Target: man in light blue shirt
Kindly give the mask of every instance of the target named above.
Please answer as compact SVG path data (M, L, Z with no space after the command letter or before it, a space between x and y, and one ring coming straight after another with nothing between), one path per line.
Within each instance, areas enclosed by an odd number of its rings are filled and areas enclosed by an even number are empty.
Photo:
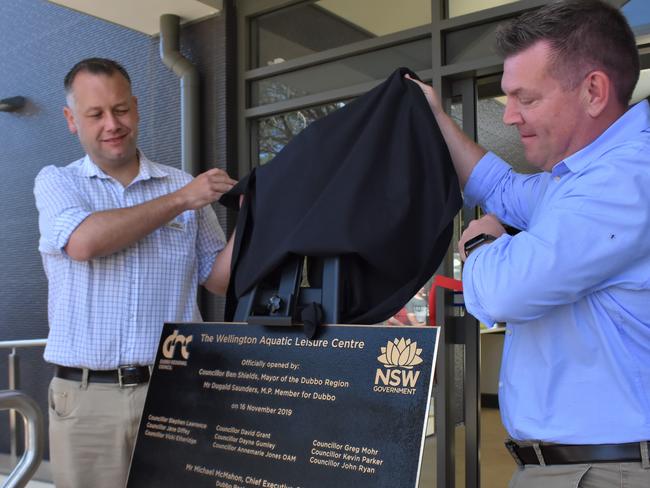
M39 216L40 239L39 246L49 284L48 312L50 331L44 357L56 366L49 393L50 448L53 477L57 488L104 488L124 486L146 392L146 386L164 321L201 321L196 301L198 284L217 294L225 294L229 276L232 241L227 243L210 204L235 184L221 169L212 169L194 178L179 170L150 161L136 148L139 115L127 71L113 60L90 58L77 63L65 78L67 102L64 112L70 131L78 136L87 156L65 167L45 166L37 176L34 190Z
M449 146L468 206L481 205L488 215L469 224L458 245L464 262L463 279L466 308L483 323L507 322L499 391L502 419L513 441L507 444L521 468L514 475L511 487L591 486L598 487L650 487L648 448L650 431L650 191L650 111L647 100L627 108L640 69L634 36L620 12L598 0L557 1L499 28L496 45L505 59L502 87L507 99L503 123L517 127L529 162L543 171L534 175L517 174L506 163L468 139L443 111L438 97L429 86L421 85ZM515 236L507 235L501 222L523 230Z

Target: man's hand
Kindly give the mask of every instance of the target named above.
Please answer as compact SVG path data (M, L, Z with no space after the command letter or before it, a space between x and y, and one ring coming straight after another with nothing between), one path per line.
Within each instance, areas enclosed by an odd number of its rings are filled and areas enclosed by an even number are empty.
M407 74L404 77L417 85L422 90L444 138L450 152L455 170L462 188L464 187L468 180L471 173L478 162L485 154L486 150L477 144L464 133L460 128L445 112L439 94L430 86L414 79Z
M484 233L493 236L497 238L506 232L503 226L494 215L488 214L476 220L471 221L466 229L462 234L458 244L458 248L461 259L463 262L468 258L465 254L464 247L466 242L476 236Z
M230 190L237 182L229 177L227 173L221 169L213 168L199 175L193 180L175 193L182 198L187 211L201 208L219 199L222 195Z
M423 83L418 80L411 78L409 74L405 74L403 77L415 83L419 86L426 98L432 110L433 114L437 116L437 114L443 111L442 107L442 103L438 93L434 90L432 86Z

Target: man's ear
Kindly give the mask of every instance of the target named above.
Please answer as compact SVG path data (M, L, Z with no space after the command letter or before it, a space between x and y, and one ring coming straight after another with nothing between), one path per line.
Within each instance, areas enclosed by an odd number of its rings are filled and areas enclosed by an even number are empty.
M600 70L596 70L589 73L584 80L585 98L587 113L593 118L597 118L609 104L613 102L612 97L615 96L611 79L607 74Z
M70 107L66 106L63 108L63 112L67 122L69 130L72 134L77 134L77 127L74 119L74 115L72 110Z

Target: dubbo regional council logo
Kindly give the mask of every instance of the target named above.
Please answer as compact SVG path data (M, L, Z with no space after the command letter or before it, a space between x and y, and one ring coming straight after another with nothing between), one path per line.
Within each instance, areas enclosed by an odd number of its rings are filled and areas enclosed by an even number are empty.
M417 343L405 338L397 339L396 337L393 341L389 341L386 346L380 348L382 354L376 358L385 368L377 368L374 383L373 391L380 393L388 393L410 395L415 394L416 389L415 387L421 371L414 371L413 367L422 363L423 361L420 356L422 349L417 347Z
M193 335L185 336L178 334L179 330L174 330L175 331L165 339L162 346L162 353L164 357L159 363L159 369L164 370L172 370L174 366L187 366L187 360L189 359L190 353L188 349L189 344L192 343ZM174 359L177 349L180 353L181 359ZM176 346L180 346L178 350Z

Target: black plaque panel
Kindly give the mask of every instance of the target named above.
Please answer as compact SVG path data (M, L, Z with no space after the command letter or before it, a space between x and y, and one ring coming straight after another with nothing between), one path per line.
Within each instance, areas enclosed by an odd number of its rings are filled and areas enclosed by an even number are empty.
M418 480L435 359L438 330L432 327L324 326L315 340L308 341L300 328L258 326L243 324L165 324L140 426L127 487L199 487L248 488L415 487Z

